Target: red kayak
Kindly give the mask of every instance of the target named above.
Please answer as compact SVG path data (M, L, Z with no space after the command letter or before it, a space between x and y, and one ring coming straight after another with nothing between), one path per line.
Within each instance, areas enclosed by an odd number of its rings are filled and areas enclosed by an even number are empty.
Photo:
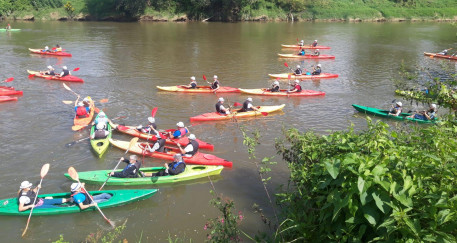
M72 55L72 54L65 52L60 52L62 51L57 52L47 51L48 52L43 51L40 49L33 49L29 48L30 52L36 54L44 55L57 56L62 56L71 57Z
M277 55L281 58L292 58L309 59L335 59L335 56L331 55L327 55L323 54L319 55L305 54L306 55L290 54L279 54Z
M16 97L4 96L0 96L0 102L15 101L17 101L18 98Z
M71 75L66 76L62 77L55 76L49 75L40 74L40 72L27 70L28 74L32 74L36 77L43 78L49 80L65 81L72 82L85 82L81 78Z
M131 126L128 126L118 125L117 128L118 131L128 134L132 136L139 137L143 139L147 139L151 141L155 142L157 139L155 135L152 135L138 131L135 127ZM182 146L184 146L188 144L189 140L186 136L178 139L172 139L169 137L168 132L173 132L174 130L175 129L173 129L166 130L167 133L161 133L165 135L166 139L166 144L168 144L177 145L178 143ZM199 148L203 149L214 150L214 145L203 141L198 139L195 140L199 143Z
M214 155L197 152L194 156L190 157L183 157L184 162L188 164L211 165L221 165L227 167L233 167L233 162L218 157ZM129 151L137 154L143 156L158 158L168 160L173 160L173 155L180 152L179 148L165 147L169 152L164 153L158 152L154 152L152 153L144 150L143 148L148 143L137 143L131 147ZM114 146L119 148L125 151L129 148L130 141L122 141L118 140L110 139L110 143ZM149 145L152 146L152 144Z
M0 96L13 95L21 95L21 96L23 95L23 91L12 90L8 89L0 89Z
M12 90L16 89L14 87L4 86L0 86L0 89L5 89Z
M302 46L298 45L288 45L282 44L281 46L284 48L302 49L331 49L330 47L326 46L316 46L314 47L310 45L306 45Z

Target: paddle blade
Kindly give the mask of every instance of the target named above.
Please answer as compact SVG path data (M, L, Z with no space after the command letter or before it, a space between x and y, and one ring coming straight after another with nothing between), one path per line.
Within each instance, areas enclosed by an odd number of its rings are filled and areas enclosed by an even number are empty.
M260 113L264 116L268 116L268 113L266 112L262 112Z
M102 100L101 98L100 103L106 103L110 100L107 98L103 99Z
M62 102L65 104L72 104L73 102L74 101L69 101L63 100Z
M14 77L11 77L7 79L3 82L10 82L14 80Z
M70 91L73 91L64 83L62 83L64 88Z
M289 67L287 63L285 61L284 66Z
M139 138L137 137L133 137L135 138L132 138L129 144L128 150L129 150L138 142Z
M94 107L94 111L97 113L101 112L100 111L100 109L96 107Z
M155 117L156 113L158 109L158 107L154 107L151 112L151 117Z
M48 163L43 165L40 173L42 179L43 178L47 175L47 174L49 170L50 164Z
M34 74L30 74L29 73L28 78L32 78L36 75Z
M278 81L281 79L278 77L275 79Z
M77 172L74 167L69 167L68 169L68 173L73 180L78 181L79 181L79 177Z
M207 80L207 79L205 75L203 75L203 78L206 82Z
M72 125L72 130L74 131L78 131L84 128L85 126L74 125L73 127Z
M234 106L242 106L242 104L240 103L236 102L235 101Z
M78 67L74 69L73 70L73 71L77 71L81 69Z
M288 77L289 81L291 79L291 75L289 73Z

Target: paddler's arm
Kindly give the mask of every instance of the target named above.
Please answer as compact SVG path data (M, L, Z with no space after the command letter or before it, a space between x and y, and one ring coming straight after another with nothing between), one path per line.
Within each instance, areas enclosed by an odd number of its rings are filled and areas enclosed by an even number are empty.
M80 98L79 94L76 101L75 100L75 105L73 106L77 107L78 102Z
M181 154L185 154L186 152L181 146L178 142L177 145L180 150Z

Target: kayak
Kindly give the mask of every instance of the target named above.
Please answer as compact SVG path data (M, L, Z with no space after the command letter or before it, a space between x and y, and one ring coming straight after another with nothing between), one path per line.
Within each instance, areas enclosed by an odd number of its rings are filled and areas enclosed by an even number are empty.
M406 118L412 114L408 113L402 113L398 116L389 115L389 110L385 110L369 107L353 104L352 106L358 111L363 113L377 116L382 117L389 118L397 120L406 121L410 121L420 123L433 123L437 120L436 119L432 120L433 121L427 120L428 121L418 119L410 118Z
M90 142L93 149L99 157L100 159L104 153L105 153L109 146L109 139L111 138L112 134L112 132L111 127L109 123L107 123L107 129L109 132L108 136L106 138L98 139L91 139ZM92 133L93 135L95 131L95 125L91 127L90 135L92 138ZM98 116L99 115L97 115L96 120Z
M435 53L432 53L424 52L424 55L432 57L444 58L445 59L457 60L457 56L444 55Z
M33 49L29 48L29 51L35 54L45 55L58 56L62 56L71 57L72 55L71 53L63 52L59 51L61 52L53 52L51 51L45 52L40 49Z
M152 177L123 178L112 177L107 181L106 185L146 185L165 184L181 182L215 175L219 175L224 167L222 166L196 165L186 165L185 171L177 175L160 176ZM80 181L90 184L102 184L106 181L111 170L99 170L95 171L80 172L78 173ZM165 167L150 167L146 168L140 168L140 171L144 173L156 173L160 171L165 169ZM64 174L68 179L72 179L68 173ZM117 173L123 170L116 170Z
M301 75L297 76L291 73L283 73L279 74L268 74L270 77L271 78L288 79L288 76L291 75L291 79L296 79L300 80L309 79L319 79L332 78L336 78L340 75L336 74L326 73L322 73L319 75Z
M138 131L135 126L129 126L117 125L117 130L123 133L127 134L144 139L155 142L157 139L155 135L152 135ZM185 136L181 138L177 139L171 139L169 135L168 136L168 132L172 132L176 130L172 129L168 129L170 130L166 130L166 133L162 133L166 138L166 144L178 145L178 142L181 146L185 146L189 143L189 139ZM214 145L203 141L198 139L195 140L199 143L199 148L202 149L214 150Z
M4 86L0 86L0 89L5 89L12 90L16 89L14 87Z
M23 91L19 91L15 90L7 89L0 88L0 96L15 95L21 95L21 96L23 95Z
M287 48L304 49L331 49L330 47L326 46L316 46L314 47L310 45L298 46L300 45L287 45L283 44L281 45L283 48Z
M279 57L284 58L293 58L310 59L335 59L335 56L331 55L321 55L317 56L309 54L302 55L292 54L278 54Z
M13 32L22 30L20 29L8 29L2 28L1 30L0 28L0 32L7 32L12 31Z
M157 189L131 189L129 190L115 190L93 191L89 191L90 195L95 195L103 193L108 193L112 195L110 199L106 201L98 203L100 209L124 205L129 203L146 199L157 193ZM82 211L75 203L66 203L61 205L50 208L42 208L38 207L33 209L33 215L55 215L71 213L75 213L98 210L94 207L91 207ZM30 209L22 212L18 212L18 201L17 196L13 198L0 200L0 215L27 216L30 214ZM71 192L65 193L43 194L37 197L40 198L51 197L55 199L62 198L70 198Z
M5 96L0 96L0 102L15 101L19 100L18 99L17 97Z
M77 118L75 113L74 122L74 126L81 126L81 128L77 130L79 130L83 128L91 123L93 116L94 118L95 108L94 103L90 96L86 97L89 99L90 103L90 112L88 117L84 118Z
M239 90L243 93L255 95L274 96L288 96L286 97L293 96L316 96L325 95L325 92L309 90L302 90L301 92L297 92L287 93L287 90L280 90L280 92L271 92L264 88L260 89L241 89Z
M185 164L212 165L221 165L227 167L232 167L233 163L230 161L214 156L214 155L197 152L194 156L190 157L183 157ZM173 154L180 153L179 148L165 147L169 152L164 153L160 152L149 152L142 149L149 143L138 143L138 142L132 146L129 151L136 154L143 156L158 158L168 160L173 160ZM129 147L130 141L125 141L110 139L110 143L116 147L120 148L121 150L126 151ZM152 146L152 144L149 145Z
M194 93L214 93L214 91L209 87L211 86L199 86L198 85L196 89L189 89L184 87L180 85L176 86L156 86L159 90L166 91L175 92ZM221 86L216 92L217 93L229 93L240 92L238 88L234 88L225 86Z
M258 106L258 111L236 112L232 113L228 115L223 115L217 112L205 113L197 116L191 117L190 116L190 121L212 121L227 120L235 118L254 117L262 117L264 116L260 113L263 112L270 113L281 110L285 107L285 103L281 105L273 106Z
M72 75L68 75L63 77L54 76L50 75L40 74L40 72L27 70L28 74L32 74L36 77L43 78L49 80L67 81L70 82L84 82L83 79L80 78Z

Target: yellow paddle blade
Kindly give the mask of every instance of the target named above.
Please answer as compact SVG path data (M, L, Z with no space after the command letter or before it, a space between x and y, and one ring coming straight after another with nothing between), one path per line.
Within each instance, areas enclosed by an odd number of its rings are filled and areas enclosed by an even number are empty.
M81 130L81 129L85 127L85 126L74 125L73 127L72 125L72 130L75 131Z
M73 101L62 100L64 101L61 101L65 104L73 104Z
M101 99L100 102L101 103L106 103L110 100L106 98L105 99Z
M133 137L135 138L132 138L129 144L128 150L129 148L129 150L138 142L139 138L137 137Z

